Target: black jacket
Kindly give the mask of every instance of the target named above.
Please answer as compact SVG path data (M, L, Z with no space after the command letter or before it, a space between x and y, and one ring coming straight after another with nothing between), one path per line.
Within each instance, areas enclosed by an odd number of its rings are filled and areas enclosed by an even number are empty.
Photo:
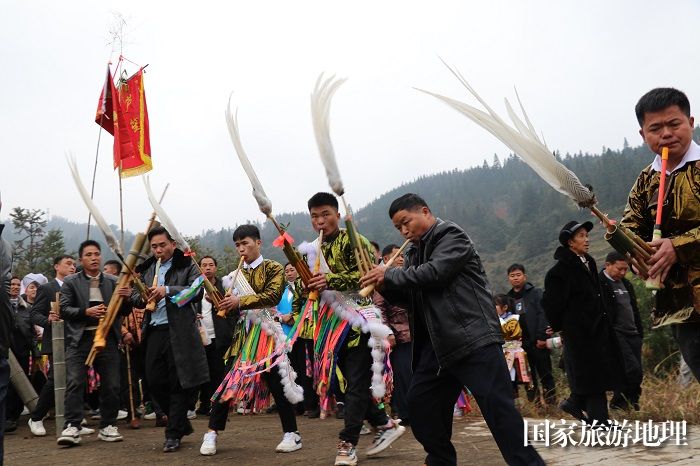
M541 303L543 293L542 289L536 287L532 284L527 282L521 291L520 296L522 300L524 317L522 321L523 339L523 346L527 349L531 349L536 347L536 340L547 340L546 329L549 324L543 310ZM517 294L512 288L506 295L514 299Z
M0 223L0 358L7 358L12 339L11 334L13 326L13 319L11 305L9 298L9 290L11 278L11 265L12 259L11 248L8 242L2 236L5 225Z
M180 249L176 249L172 258L172 264L165 276L165 285L169 287L169 292L165 300L171 346L178 377L181 386L186 389L201 385L209 381L209 372L204 348L200 334L196 324L196 313L193 305L203 298L201 292L189 303L180 308L170 301L171 297L190 286L200 273L190 257L184 255ZM141 272L144 283L151 284L155 273L156 258L152 256L137 268L137 272ZM142 343L148 345L149 326L151 319L151 313L145 311L143 323ZM135 308L144 308L145 304L138 292L133 291L130 301Z
M227 348L231 345L233 336L233 330L237 320L235 312L229 312L225 318L219 317L216 310L212 308L212 314L215 336L215 344L217 348ZM223 297L225 293L221 279L217 278L214 286ZM196 313L201 315L202 311L202 302L201 300L195 304Z
M13 311L14 315L14 323L11 349L19 360L28 359L29 355L37 356L36 345L37 341L35 332L31 320L31 306L20 296L16 311Z
M553 331L563 331L565 367L571 391L575 394L595 394L617 388L619 384L618 376L622 373L616 339L602 301L598 280L598 274L594 259L587 254L588 268L570 248L560 247L556 250L554 257L558 262L546 273L542 305Z
M603 269L599 275L599 279L604 306L609 316L611 324L614 327L617 321L618 313L617 314L618 308L613 290L609 280L605 275ZM635 326L640 337L643 337L643 326L633 286L627 279L622 278L622 283L628 292L633 312Z
M34 305L31 311L31 320L32 324L42 327L44 331L42 338L42 345L41 354L52 354L52 328L51 323L48 318L51 308L51 304L55 301L56 293L60 292L61 287L57 281L54 279L42 285L38 289Z
M81 339L89 319L85 313L90 303L89 296L90 280L85 273L82 271L66 277L61 288L60 301L60 315L64 323L65 347L72 345L77 346ZM105 304L107 308L117 286L117 277L108 274L100 273L99 288ZM117 318L113 322L111 330L118 342L121 338L121 319ZM131 309L128 302L124 300L118 312L121 316L129 313Z
M501 328L488 286L486 275L479 257L470 239L464 230L453 222L437 221L418 243L410 246L405 253L404 269L390 268L385 271L384 290L407 293L412 335L415 335L416 316L424 316L426 327L440 366L447 367L461 360L477 349L493 343L503 344Z

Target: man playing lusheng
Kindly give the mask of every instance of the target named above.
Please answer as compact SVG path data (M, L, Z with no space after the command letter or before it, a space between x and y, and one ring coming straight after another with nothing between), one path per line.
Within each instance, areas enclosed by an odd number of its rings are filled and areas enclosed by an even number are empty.
M150 230L147 235L153 256L136 269L142 274L144 283L152 284L155 275L157 285L150 287L148 300L156 303L154 312L145 312L142 337L146 350L145 360L147 381L153 398L168 417L163 452L173 452L179 449L182 437L193 433L193 428L187 417L188 407L193 399L196 388L209 381L208 367L200 334L196 326L196 312L193 305L202 298L200 293L185 306L179 307L169 299L189 287L200 274L191 257L185 255L165 228L158 226ZM136 290L129 296L134 307L145 308L147 304ZM124 292L129 293L129 288L124 286ZM156 266L160 258L160 268Z
M673 88L656 88L641 97L635 108L636 115L641 128L640 134L651 151L659 155L666 146L669 151L661 230L663 238L651 239L656 216L661 164L660 156L656 155L653 163L641 172L632 188L621 223L650 244L656 251L650 261L649 276L660 278L664 286L657 292L655 304L652 310L652 328L670 324L683 357L697 379L700 380L700 147L692 140L694 120L690 113L690 104L685 94Z
M414 435L427 452L426 465L457 465L456 449L451 443L453 408L463 387L467 387L474 396L506 462L512 465L540 465L544 463L532 446L523 446L523 419L514 406L511 381L501 346L503 342L500 325L487 283L486 275L478 255L466 233L457 225L434 217L425 201L416 194L405 194L391 203L389 215L394 225L404 237L414 243L406 250L404 268L377 266L362 278L362 285L378 284L389 299L398 299L401 293L407 302L411 320L413 348L413 375L408 395L408 406Z
M253 225L241 225L234 231L233 236L237 251L245 259L241 272L256 294L244 296L227 295L220 303L220 308L229 313L255 309L274 308L279 302L284 291L285 278L283 266L275 261L263 258L261 251L262 242L259 229ZM302 449L301 437L298 432L294 407L285 395L278 366L274 366L269 372L262 373L275 402L282 425L283 435L282 441L276 447L276 452L287 453ZM224 431L231 402L217 402L212 406L208 431L204 436L200 451L202 455L210 456L217 453L216 443L219 431Z
M340 433L335 466L351 466L357 464L356 447L365 418L376 428L376 434L372 446L367 450L368 457L383 451L405 432L405 428L392 420L374 402L370 391L372 356L368 345L369 335L360 333L352 328L338 352L338 365L346 380L344 427ZM315 274L308 285L310 290L323 291L327 289L339 291L352 291L359 290L360 273L348 232L339 228L340 215L338 211L338 201L332 194L320 192L309 198L308 205L312 226L317 233L323 230L323 243L320 249L331 272ZM302 304L300 298L296 298L292 308L298 312ZM372 250L368 240L361 236L361 240L368 251Z

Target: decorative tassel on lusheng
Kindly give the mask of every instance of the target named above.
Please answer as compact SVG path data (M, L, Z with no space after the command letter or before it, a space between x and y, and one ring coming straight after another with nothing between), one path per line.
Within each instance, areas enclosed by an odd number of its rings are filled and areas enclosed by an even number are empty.
M315 349L314 382L321 401L322 406L328 406L329 388L333 384L343 385L342 375L337 367L338 353L352 327L360 328L362 332L371 334L368 345L372 350L372 381L370 387L373 397L379 400L383 399L387 391L387 383L386 376L391 377L390 365L386 363L390 346L387 338L390 333L389 327L381 323L379 311L373 306L359 306L351 297L336 291L324 291L321 296L321 301L315 333Z
M296 382L296 374L289 361L288 356L291 347L279 323L273 319L269 311L264 309L248 311L245 321L241 326L248 329L244 335L240 334L236 344L240 349L229 356L235 359L232 367L212 397L213 402L232 402L236 404L241 402L252 403L254 411L260 411L266 408L269 396L269 389L262 379L262 374L277 366L285 396L291 403L295 404L303 401L303 390Z

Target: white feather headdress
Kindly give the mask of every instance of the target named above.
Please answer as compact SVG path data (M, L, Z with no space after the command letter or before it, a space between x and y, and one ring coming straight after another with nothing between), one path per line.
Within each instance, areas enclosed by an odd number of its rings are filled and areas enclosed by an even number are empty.
M117 238L91 198L87 190L83 184L78 171L75 157L70 154L66 154L66 158L74 181L83 200L86 206L91 213L97 225L104 235L107 243L111 250L121 258L123 257L123 252L120 244Z
M237 107L233 115L231 112L231 95L226 110L226 119L229 132L231 139L241 164L249 179L253 189L252 193L259 206L260 211L268 217L272 214L272 205L270 200L267 196L258 177L253 168L242 145L238 128L237 115Z
M521 121L506 98L505 103L508 114L514 126L510 126L497 114L491 108L475 91L458 71L445 64L464 86L483 106L487 112L478 109L465 103L431 92L417 89L435 97L466 116L498 138L515 153L552 187L558 191L570 197L581 207L591 208L596 202L595 197L589 188L583 185L575 174L559 162L538 136L516 92L516 96L525 121Z
M343 84L346 79L335 78L335 75L325 78L323 72L318 78L311 96L311 109L314 132L320 155L329 181L329 185L336 195L343 196L345 190L340 175L330 134L330 107L332 98L339 86Z
M185 253L189 253L191 250L190 246L183 236L179 232L170 218L167 214L164 209L155 196L151 188L149 177L145 176L143 178L145 188L147 192L148 198L162 225L170 234L179 246Z

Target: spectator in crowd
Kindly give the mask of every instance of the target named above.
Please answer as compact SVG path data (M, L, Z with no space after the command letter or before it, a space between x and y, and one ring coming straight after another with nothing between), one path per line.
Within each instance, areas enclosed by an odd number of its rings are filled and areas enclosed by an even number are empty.
M20 296L21 280L17 277L12 277L11 282L10 295L13 313L12 340L11 348L25 375L29 375L29 369L30 356L36 353L36 334L31 323L31 306ZM17 428L17 421L24 408L23 402L14 388L10 385L7 395L6 420L4 426L5 432L14 432ZM35 288L31 283L28 288Z
M117 276L121 273L122 267L122 263L116 260L109 260L104 263L103 270L104 273L112 275Z
M407 399L412 374L411 361L411 338L408 311L403 307L388 302L379 292L375 291L373 298L373 302L382 312L385 321L392 331L389 340L392 350L390 354L390 360L393 372L393 378L394 390L392 396L392 413L395 418L400 418L402 426L408 426L411 422ZM400 248L395 244L389 244L382 250L382 260L385 265ZM399 255L391 266L402 268L404 263L404 255Z
M4 458L4 432L6 399L9 383L10 370L8 360L8 353L11 343L11 331L13 324L12 308L10 302L9 289L11 276L12 250L10 244L2 236L5 225L0 223L0 466L2 466ZM0 209L3 203L0 200Z
M638 411L643 373L641 354L642 348L643 328L635 294L632 284L625 277L629 269L628 263L625 256L614 250L607 255L604 269L600 272L599 277L603 301L616 335L624 371L624 381L621 390L615 391L610 403L610 408L626 410L632 408Z
M39 287L36 300L31 312L31 318L32 324L39 326L43 329L41 353L48 356L49 364L49 369L46 382L42 388L34 411L29 418L28 423L32 434L38 436L46 436L46 431L43 425L43 420L54 405L55 400L54 391L54 375L52 341L52 322L60 319L58 313L52 310L52 303L56 303L58 294L66 277L75 273L75 262L73 257L69 255L60 255L53 260L53 266L55 273L55 278L47 283Z
M618 355L613 332L600 295L599 278L594 259L589 255L589 232L593 227L592 222L569 221L561 230L559 236L560 245L553 256L558 261L546 274L542 305L553 330L563 332L565 348L564 359L571 395L560 404L561 409L578 419L603 424L608 423L608 408L606 391L617 388L616 375L619 371Z
M195 304L195 309L201 317L201 323L209 338L210 344L204 347L211 380L201 386L199 392L199 406L196 413L208 416L211 408L210 398L224 377L225 373L224 355L231 345L233 337L233 332L236 321L236 313L231 313L224 317L220 317L209 296L205 291L204 299ZM217 262L214 257L207 255L200 258L200 266L207 278L223 297L225 293L221 279L217 277Z
M550 404L556 403L556 395L550 352L546 345L548 322L541 305L543 291L529 282L524 265L515 263L508 267L507 273L511 288L507 294L514 300L514 307L511 311L516 314L523 315L520 325L523 331L522 346L528 357L532 374L532 388L528 389L527 394L529 401L540 400L539 391L539 386L541 382L545 403Z
M65 322L65 358L66 374L65 419L64 429L57 440L59 445L73 446L81 443L81 424L84 412L84 397L86 386L85 362L92 347L99 322L105 315L110 301L116 288L117 282L116 277L102 273L100 244L93 240L86 240L79 246L79 260L82 266L82 271L65 278L60 295L60 307L61 317ZM108 442L124 440L116 426L117 417L119 408L120 368L118 345L120 338L120 319L117 318L107 333L105 348L97 353L94 366L100 377L99 399L100 419L99 439ZM127 314L131 309L125 299L119 314Z

